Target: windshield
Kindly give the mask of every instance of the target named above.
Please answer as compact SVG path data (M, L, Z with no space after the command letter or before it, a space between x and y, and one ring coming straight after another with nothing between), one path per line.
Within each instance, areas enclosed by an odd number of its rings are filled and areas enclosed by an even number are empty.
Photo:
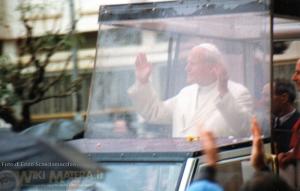
M83 176L87 174L79 173L78 172L77 177L72 171L66 172L70 178L66 180L62 180L57 182L51 182L47 184L31 185L22 187L22 190L26 191L59 190L69 191L73 190L80 191L88 191L92 190L99 191L117 191L121 190L126 191L154 190L159 191L175 191L178 184L179 176L181 171L182 165L181 163L162 163L158 162L138 163L115 163L111 162L109 163L101 163L101 166L109 170L105 173L92 174L89 176ZM60 178L64 175L57 173L56 174L55 180Z
M218 137L233 139L238 138L248 138L250 134L250 119L255 114L261 124L266 137L270 136L270 98L270 89L268 85L270 78L270 18L268 1L259 2L249 0L237 1L210 1L210 3L197 1L146 3L127 5L104 6L100 8L97 52L90 97L85 137L90 138L125 138L129 139L162 138L176 138L197 137L202 129L207 129L211 131Z

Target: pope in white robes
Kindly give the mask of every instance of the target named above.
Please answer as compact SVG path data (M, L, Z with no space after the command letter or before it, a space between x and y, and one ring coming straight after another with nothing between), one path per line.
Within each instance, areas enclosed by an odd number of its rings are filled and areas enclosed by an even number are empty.
M250 121L252 113L252 98L247 88L240 84L229 80L224 65L222 56L219 50L212 44L205 43L194 47L190 52L188 58L188 62L186 66L187 77L187 81L190 85L182 89L176 96L164 101L160 99L149 80L152 69L152 65L147 60L145 54L141 53L137 56L136 63L136 81L134 85L128 89L128 93L136 110L146 121L155 123L172 124L173 127L172 132L173 137L199 136L201 130L204 129L211 131L218 137L226 137L230 136L237 137L244 137L250 135Z

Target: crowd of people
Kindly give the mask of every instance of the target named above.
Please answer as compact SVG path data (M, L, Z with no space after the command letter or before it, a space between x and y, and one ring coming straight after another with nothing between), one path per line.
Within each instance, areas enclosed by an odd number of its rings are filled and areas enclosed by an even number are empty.
M261 129L255 117L253 117L251 127L253 137L252 142L251 163L255 171L255 172L252 178L243 184L240 190L243 191L291 191L293 190L284 180L272 173L265 161L265 156L263 144L261 137ZM214 136L211 132L207 131L203 131L200 135L201 137L202 147L204 151L205 157L206 166L201 169L201 175L199 179L192 183L186 191L223 191L223 188L217 183L215 178L217 173L216 167L218 158L217 147Z

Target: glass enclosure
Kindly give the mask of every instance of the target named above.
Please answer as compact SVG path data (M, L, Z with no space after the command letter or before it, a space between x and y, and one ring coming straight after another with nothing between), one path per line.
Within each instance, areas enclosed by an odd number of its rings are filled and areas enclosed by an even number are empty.
M201 129L209 129L218 137L240 140L250 137L250 119L255 114L263 127L265 137L270 135L270 126L270 88L268 84L270 80L270 22L269 1L243 0L238 1L228 0L221 1L215 0L187 0L185 1L172 1L152 3L140 3L125 5L104 6L100 7L96 62L95 62L85 134L85 138L121 138L132 139L197 137Z
M134 162L136 163L103 163L104 166L109 169L109 172L105 174L103 178L103 182L111 187L110 190L115 191L121 190L128 191L153 190L160 191L171 190L175 190L177 185L182 165L181 163L140 163Z
M142 191L157 191L176 190L182 165L181 163L158 163L160 162L152 163L135 163L129 163L131 162L123 163L110 162L108 163L101 163L101 166L109 170L104 173L92 174L89 176L85 176L79 173L77 177L73 174L74 172L67 171L70 177L69 179L58 182L50 182L49 184L31 185L26 187L22 189L28 191L51 190L72 191L70 190L83 191L93 190L98 191ZM58 172L55 178L59 179L61 177Z

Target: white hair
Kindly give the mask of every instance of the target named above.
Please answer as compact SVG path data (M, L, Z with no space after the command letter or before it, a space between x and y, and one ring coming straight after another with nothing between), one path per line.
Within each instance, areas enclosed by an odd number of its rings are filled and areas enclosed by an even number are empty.
M217 47L213 44L209 43L203 43L196 46L194 47L198 49L199 48L205 50L205 62L207 62L209 64L222 64L223 62L223 57L221 53Z

